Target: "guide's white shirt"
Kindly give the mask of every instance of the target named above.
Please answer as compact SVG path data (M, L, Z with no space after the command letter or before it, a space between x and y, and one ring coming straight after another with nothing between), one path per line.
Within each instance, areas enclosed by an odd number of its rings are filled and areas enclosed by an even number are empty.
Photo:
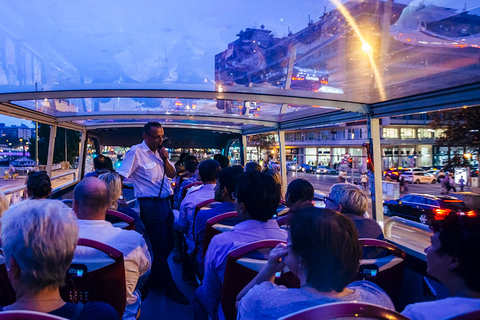
M169 179L164 173L164 162L160 157L158 151L153 152L146 144L144 140L141 144L134 145L125 155L124 159L120 167L117 171L119 174L127 178L131 178L133 183L135 197L158 197L162 184L162 178L164 176L163 185L162 193L159 197L164 198L173 194Z

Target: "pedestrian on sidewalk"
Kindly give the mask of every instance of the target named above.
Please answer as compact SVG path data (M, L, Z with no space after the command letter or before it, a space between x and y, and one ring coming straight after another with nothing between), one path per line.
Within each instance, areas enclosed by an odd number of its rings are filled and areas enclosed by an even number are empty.
M464 181L463 176L461 176L459 180L460 192L464 192L464 188L465 180Z

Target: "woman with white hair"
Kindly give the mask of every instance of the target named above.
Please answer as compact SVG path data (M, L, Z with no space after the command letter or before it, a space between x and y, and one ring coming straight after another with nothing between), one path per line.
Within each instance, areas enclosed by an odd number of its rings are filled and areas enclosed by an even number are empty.
M332 186L328 197L325 197L325 207L339 212L344 214L354 222L358 232L359 238L371 238L380 240L384 240L384 234L379 224L375 220L363 217L368 209L368 198L361 188L353 184L339 183ZM375 258L386 255L386 253L383 249L373 248L363 248L363 258Z
M73 258L78 238L78 229L75 216L72 210L60 201L54 200L26 200L6 211L1 219L1 239L6 261L8 276L16 295L16 301L11 305L1 308L0 311L7 310L28 310L44 312L54 315L70 319L74 318L82 320L102 320L119 319L119 315L110 305L100 302L92 302L85 304L66 303L61 299L59 288L64 282L65 276Z
M120 177L117 173L111 172L107 172L109 173L104 173L98 176L99 179L104 180L107 184L109 190L110 196L110 205L109 209L118 211L129 216L134 219L135 231L143 235L145 231L144 225L139 216L137 212L131 208L125 207L118 207L118 200L122 194L122 182ZM107 216L107 220L112 223L119 222L118 218L112 217Z

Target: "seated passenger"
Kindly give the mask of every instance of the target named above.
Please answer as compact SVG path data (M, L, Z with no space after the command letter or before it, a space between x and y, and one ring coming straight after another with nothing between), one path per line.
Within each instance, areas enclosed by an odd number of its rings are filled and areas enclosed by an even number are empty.
M237 296L238 319L261 320L275 319L307 308L333 302L341 302L356 301L376 304L393 310L394 306L388 295L376 285L367 281L359 281L348 284L357 272L361 255L361 250L355 225L346 216L332 210L311 207L301 210L292 216L287 244L280 244L271 251L268 262L258 274ZM289 289L283 286L278 286L270 282L275 273L281 271L286 266L299 278L301 287Z
M113 307L105 303L99 302L90 302L85 305L65 302L61 299L59 288L63 284L67 270L71 264L78 238L78 230L75 216L72 210L60 201L54 200L25 200L5 212L1 220L1 239L6 261L8 275L17 299L14 304L4 307L0 307L0 311L21 310L28 310L44 312L72 320L77 310L82 310L76 319L83 320L118 320L119 316Z
M433 319L437 320L446 319L480 309L480 278L479 274L480 266L480 216L473 217L463 216L452 213L443 220L437 220L432 223L433 236L431 238L431 246L425 249L427 265L427 273L438 280L448 288L450 294L449 298L407 305L402 314L414 320L419 319Z
M194 308L194 319L208 319L207 314L213 319L219 318L224 319L223 313L220 302L222 286L227 260L228 253L232 250L249 243L261 240L270 239L285 240L287 236L286 231L280 228L273 218L280 200L280 187L271 176L257 171L243 172L237 179L235 196L236 200L235 205L238 215L243 221L238 224L229 232L225 232L214 237L209 246L205 258L205 272L203 284L195 291Z
M174 195L174 209L180 210L180 205L183 199L183 191L185 187L189 184L197 181L196 171L198 166L198 162L195 157L195 160L193 161L186 162L185 166L187 171L188 172L184 178L183 183L180 178L179 181L179 185L178 189L175 190Z
M151 265L151 257L144 239L140 234L135 231L116 228L109 222L105 221L106 212L110 204L110 199L106 182L97 178L92 177L84 179L78 183L74 190L74 195L73 208L78 217L79 237L81 238L95 240L106 244L122 252L124 256L127 297L127 305L122 319L135 319L139 310L141 301L140 296L140 292L136 288L139 277L146 274L150 269ZM103 253L91 248L83 247L78 247L75 252L75 258L87 258L104 257Z
M174 164L175 170L177 175L181 172L185 171L185 165L184 161L185 157L189 155L188 153L181 153L181 154L178 161Z
M245 164L244 171L253 171L255 170L261 172L262 170L262 168L260 164L252 161Z
M228 157L221 154L216 154L213 159L219 162L222 169L230 166L230 161Z
M120 212L134 219L134 224L135 230L142 235L145 233L145 229L144 225L137 212L131 208L127 207L119 207L117 202L120 197L122 193L122 181L119 174L112 172L100 174L98 178L106 182L110 196L110 205L108 209L115 210ZM113 217L107 217L107 221L113 223L121 221L117 218Z
M221 170L220 165L216 160L209 159L201 162L198 166L198 178L202 180L203 185L197 190L187 195L182 201L180 207L179 218L175 221L176 227L174 227L186 235L187 252L189 259L185 259L183 265L183 276L188 280L195 281L195 268L193 262L197 261L193 255L195 248L195 244L193 236L193 230L194 214L196 206L200 203L214 198L214 190L216 183L216 174Z
M313 201L314 197L314 189L312 185L307 180L299 178L291 181L287 188L285 198L286 204L289 209L288 213L294 213L299 210L308 207L314 207Z
M105 156L101 154L99 154L93 159L94 167L94 171L90 172L85 175L85 177L98 177L100 174L114 171L113 166L113 164L110 158Z
M271 176L279 186L280 188L281 201L282 200L284 200L284 195L282 191L282 178L279 171L276 169L269 168L269 169L264 170L263 172Z
M51 181L46 171L33 171L28 174L26 183L27 187L27 194L28 198L33 199L45 199L50 195L52 190L51 185Z
M207 220L220 214L232 211L235 211L235 202L233 194L234 194L236 186L236 180L243 171L242 167L227 167L216 173L216 185L214 189L214 200L221 203L210 209L202 210L197 214L194 223L194 237L196 245L198 269L201 277L203 277L204 267L203 260L203 244L206 225Z
M368 199L365 193L357 185L342 183L332 185L328 198L326 196L325 207L343 213L353 221L358 231L359 238L371 238L380 240L384 240L383 232L379 224L374 219L366 218L364 216L368 209ZM363 258L376 258L385 255L385 250L377 248L363 248Z

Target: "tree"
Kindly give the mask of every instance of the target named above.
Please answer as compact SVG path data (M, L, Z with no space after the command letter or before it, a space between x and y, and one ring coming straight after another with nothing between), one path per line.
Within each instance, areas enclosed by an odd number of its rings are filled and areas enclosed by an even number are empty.
M258 154L262 153L262 150L265 151L271 146L276 144L275 135L276 134L272 134L268 133L269 134L260 134L252 135L247 137L247 145L250 146L255 146L257 149L257 154ZM268 161L268 154L264 153L263 157L264 161Z
M53 163L59 163L65 160L65 130L67 135L67 160L72 163L74 158L78 156L79 152L80 132L57 127L54 152ZM40 164L46 164L48 156L48 149L50 133L50 126L48 125L39 123L38 130L39 142L38 140L39 151L38 155ZM35 159L35 137L31 137L29 146L30 158Z
M429 125L431 129L444 129L443 135L437 138L436 144L451 147L465 146L469 152L477 154L477 162L480 151L480 107L465 107L463 108L455 109L432 113L431 115L433 120ZM449 167L463 165L468 165L468 160L461 155L456 154L451 158L449 154L449 161L445 164Z

